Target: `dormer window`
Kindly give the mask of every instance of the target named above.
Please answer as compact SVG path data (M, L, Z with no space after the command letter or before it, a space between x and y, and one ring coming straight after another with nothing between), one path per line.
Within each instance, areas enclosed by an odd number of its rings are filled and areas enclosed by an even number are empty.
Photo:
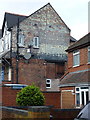
M79 66L80 64L80 54L79 50L77 50L73 52L73 67Z
M33 47L35 48L39 48L39 37L34 37L33 40Z
M23 34L19 34L19 38L18 43L19 47L24 47L24 40L25 36Z
M88 48L88 63L90 63L90 45Z

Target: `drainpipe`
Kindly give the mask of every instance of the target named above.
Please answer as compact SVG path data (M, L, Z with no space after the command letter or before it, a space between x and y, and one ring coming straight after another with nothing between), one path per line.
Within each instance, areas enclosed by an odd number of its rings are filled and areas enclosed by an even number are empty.
M10 57L11 61L10 62L11 74L11 79L12 85L14 83L14 79L13 75L14 75L12 62L12 27L11 30L11 39L10 52Z
M18 72L19 68L18 70L19 57L19 48L18 44L19 40L19 19L18 17L17 30L17 46L16 59L16 84L18 84L18 76L19 76Z

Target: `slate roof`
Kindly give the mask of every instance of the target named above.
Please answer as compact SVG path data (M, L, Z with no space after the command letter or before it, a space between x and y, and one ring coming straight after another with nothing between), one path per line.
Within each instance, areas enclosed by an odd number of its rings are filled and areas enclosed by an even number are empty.
M77 40L71 36L70 37L70 41L72 42L76 42Z
M9 31L11 27L15 26L18 22L18 17L20 22L21 21L23 20L28 16L16 14L5 12L3 24L2 29L2 35L3 35L5 23L7 20L7 27Z
M90 83L90 69L88 69L86 70L79 71L68 73L67 75L63 76L64 77L60 79L60 86L69 86L69 84L74 85L79 83L80 85L80 83L83 84Z
M79 49L83 47L88 46L90 45L90 33L89 33L83 37L79 40L74 43L73 45L69 46L67 50L65 51L69 52L74 50Z

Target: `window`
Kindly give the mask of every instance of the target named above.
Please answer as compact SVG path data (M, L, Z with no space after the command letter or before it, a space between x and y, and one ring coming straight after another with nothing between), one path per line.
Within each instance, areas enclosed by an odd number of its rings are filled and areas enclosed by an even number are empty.
M6 80L7 82L7 80L10 81L11 81L11 67L6 65L7 66L2 66L1 75L1 77L2 81Z
M88 100L89 102L89 96L90 98L89 93L89 87L84 87L86 86L82 87L76 87L76 107L81 107L87 104Z
M80 107L80 93L76 93L76 106L79 107Z
M1 76L2 82L4 79L4 73L5 69L3 65L2 67L1 72Z
M80 62L80 55L79 50L77 50L73 52L73 67L79 66Z
M9 66L8 71L8 81L11 81L11 68Z
M33 47L35 48L39 48L39 37L34 37L33 40Z
M88 48L88 63L90 63L90 45Z
M20 47L24 47L24 36L25 35L21 34L19 36L18 44Z
M46 79L46 88L51 88L51 79Z
M4 38L4 50L8 50L10 47L9 48L10 44L9 46L10 42L9 44L10 38L9 36L11 35L7 34Z

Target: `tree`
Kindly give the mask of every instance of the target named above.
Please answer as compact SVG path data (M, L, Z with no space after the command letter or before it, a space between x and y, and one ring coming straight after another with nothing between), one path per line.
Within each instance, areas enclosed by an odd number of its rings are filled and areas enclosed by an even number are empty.
M39 87L38 87L34 85L30 85L32 86L27 86L24 88L20 90L22 91L18 92L16 99L16 101L17 105L22 106L40 106L44 105L45 99L43 94L40 90Z

